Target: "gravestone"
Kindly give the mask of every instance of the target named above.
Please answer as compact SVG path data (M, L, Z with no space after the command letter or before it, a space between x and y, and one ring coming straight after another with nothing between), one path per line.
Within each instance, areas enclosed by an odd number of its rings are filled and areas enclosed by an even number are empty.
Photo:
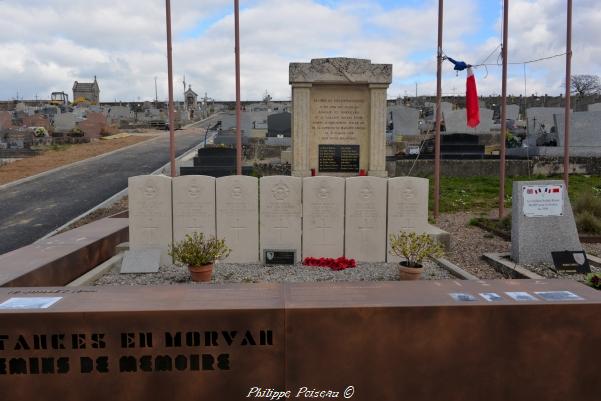
M395 255L391 254L391 250L389 238L391 234L397 234L401 231L414 232L419 234L426 233L439 242L447 249L450 247L450 234L428 223L428 210L429 180L424 178L412 177L397 177L388 180L388 201L387 258L387 262L397 262L401 260Z
M569 198L564 182L560 180L544 180L540 181L513 181L513 191L511 249L512 261L521 264L536 264L545 263L553 266L552 251L578 251L582 250Z
M420 112L419 110L403 106L392 106L388 108L391 115L393 124L393 135L414 136L419 134L419 122Z
M161 256L160 260L162 265L170 264L172 260L168 253L168 246L172 241L172 207L171 178L163 175L145 175L128 178L129 212L129 242L131 250L150 248L156 248L161 250Z
M447 134L456 133L483 134L489 134L493 126L493 111L489 109L480 108L480 124L475 128L467 127L467 117L465 109L461 109L444 112L445 131Z
M295 251L295 262L300 260L301 256L302 198L302 179L296 177L282 176L268 176L260 179L260 258L265 263L264 250L276 250Z
M515 121L519 119L519 116L520 106L511 104L506 106L506 119Z
M586 111L584 112L573 112L571 115L571 125L569 147L581 147L589 149L597 148L597 152L601 151L601 111ZM558 146L564 147L565 123L565 114L555 114L554 117L557 129L558 141Z
M303 257L331 257L336 258L344 255L344 214L345 182L344 178L322 176L320 177L307 177L303 179L303 236L302 253Z
M12 113L7 111L0 111L0 131L7 129L12 128Z
M354 177L346 179L345 234L345 256L364 262L385 262L386 258L386 210L387 180L383 178L363 176L364 177Z
M216 208L217 212L216 227L217 237L225 240L226 245L231 248L232 252L224 261L235 263L254 263L258 262L259 243L258 179L254 177L244 176L228 176L216 178Z
M72 131L76 126L76 116L72 113L64 113L57 115L54 119L54 131L61 133L67 133Z
M528 136L537 136L554 131L556 131L554 117L555 114L564 114L565 109L560 107L534 107L526 109L527 123Z
M362 168L372 176L387 177L385 162L386 148L385 134L386 128L386 95L387 89L392 80L392 64L372 64L369 60L342 58L313 59L310 63L289 63L289 81L292 86L293 112L292 129L292 145L293 155L292 176L309 177L312 169L319 175L332 175L343 176L356 175Z
M601 111L601 103L595 103L593 104L589 104L587 108L588 111Z
M215 237L215 177L190 175L172 178L173 191L173 223L174 241L180 241L184 239L186 235L196 232L204 233L205 237Z

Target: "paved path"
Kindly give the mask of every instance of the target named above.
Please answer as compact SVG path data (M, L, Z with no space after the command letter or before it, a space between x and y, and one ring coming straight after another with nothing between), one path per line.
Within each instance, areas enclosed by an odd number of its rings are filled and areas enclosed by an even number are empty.
M156 140L145 141L125 150L92 160L4 189L0 189L0 255L31 243L102 202L127 187L127 178L132 176L152 173L169 161L168 149L169 143L169 133L161 133L162 137ZM200 128L213 121L208 121L183 130L176 131L176 154L180 155L203 141L205 130Z

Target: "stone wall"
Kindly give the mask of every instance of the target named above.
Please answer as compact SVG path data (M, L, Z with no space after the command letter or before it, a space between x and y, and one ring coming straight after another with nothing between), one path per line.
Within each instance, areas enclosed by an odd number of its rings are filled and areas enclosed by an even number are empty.
M536 175L549 176L563 173L563 157L534 157L529 160L506 160L506 176L523 176ZM499 160L441 160L441 174L445 176L460 177L474 177L499 176ZM415 161L411 160L399 160L387 163L387 168L391 176L407 176L411 170L411 176L424 177L432 176L434 171L434 160L429 159ZM570 174L576 174L601 175L601 157L571 157L570 162Z

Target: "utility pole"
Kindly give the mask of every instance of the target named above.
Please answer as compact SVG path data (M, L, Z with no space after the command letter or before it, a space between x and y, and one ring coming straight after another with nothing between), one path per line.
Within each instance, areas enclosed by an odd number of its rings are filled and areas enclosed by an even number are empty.
M499 219L504 218L505 179L506 140L506 114L507 92L507 68L508 62L507 58L508 52L508 12L509 0L504 0L503 29L502 62L502 86L501 109L501 123L500 146L499 169L500 182L499 185Z
M440 160L441 156L440 152L441 118L442 76L442 51L443 29L443 16L444 2L443 0L439 0L438 5L438 32L437 55L437 81L436 104L435 144L434 182L434 220L438 222L440 201Z
M242 175L242 152L241 129L241 112L240 89L240 49L239 26L239 0L234 0L235 14L235 57L236 101L236 145L237 153L236 151L237 159L237 175Z
M569 144L571 124L571 70L572 48L572 0L567 0L567 19L566 42L566 77L565 100L564 149L564 163L563 170L564 168L563 179L566 187L566 191L568 190L569 180Z
M170 137L170 153L171 177L176 177L175 152L174 122L173 86L172 61L172 47L171 24L171 13L170 0L166 0L166 19L167 41L167 50L168 72L168 113Z

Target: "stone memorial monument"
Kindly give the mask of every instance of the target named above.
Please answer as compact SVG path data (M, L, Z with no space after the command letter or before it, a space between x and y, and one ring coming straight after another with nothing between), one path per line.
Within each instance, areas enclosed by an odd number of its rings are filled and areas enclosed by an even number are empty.
M346 179L346 195L345 254L346 258L353 258L361 262L386 262L386 208L387 180L379 177L352 177Z
M321 176L319 177L307 177L303 179L303 222L302 226L303 232L302 257L329 257L336 258L344 255L344 212L345 182L344 178Z
M168 246L172 241L172 199L171 178L163 175L145 175L128 178L129 212L129 244L131 250L154 248L152 249L161 249L160 260L161 265L170 265L172 261L168 253Z
M450 234L428 223L428 210L429 180L424 178L410 177L397 177L388 180L388 224L387 237L391 234L397 234L401 231L415 232L419 234L426 233L430 235L447 249L450 247ZM390 245L388 239L387 262L397 262L401 260L398 257L390 253Z
M293 152L292 175L302 177L310 176L313 169L317 175L353 176L363 169L371 176L387 177L385 165L386 140L385 136L386 124L387 89L392 80L392 64L372 64L370 60L343 58L312 59L310 63L289 63L289 81L292 87L292 146Z
M302 192L302 179L297 177L281 176L268 176L260 179L260 253L261 261L265 263L264 250L295 251L295 263L301 259L302 208L301 204Z
M250 176L228 176L216 178L216 207L217 211L216 228L217 237L225 240L226 245L232 249L231 254L223 261L234 263L256 263L259 259L259 243L258 179Z
M215 177L199 175L189 175L176 177L172 179L173 207L173 227L174 241L180 241L184 239L187 234L191 234L197 232L203 233L207 237L215 237Z
M582 251L576 226L568 194L564 182L559 180L539 181L514 181L513 190L511 248L511 257L514 262L522 264L537 264L544 263L552 265L553 261L551 251Z

